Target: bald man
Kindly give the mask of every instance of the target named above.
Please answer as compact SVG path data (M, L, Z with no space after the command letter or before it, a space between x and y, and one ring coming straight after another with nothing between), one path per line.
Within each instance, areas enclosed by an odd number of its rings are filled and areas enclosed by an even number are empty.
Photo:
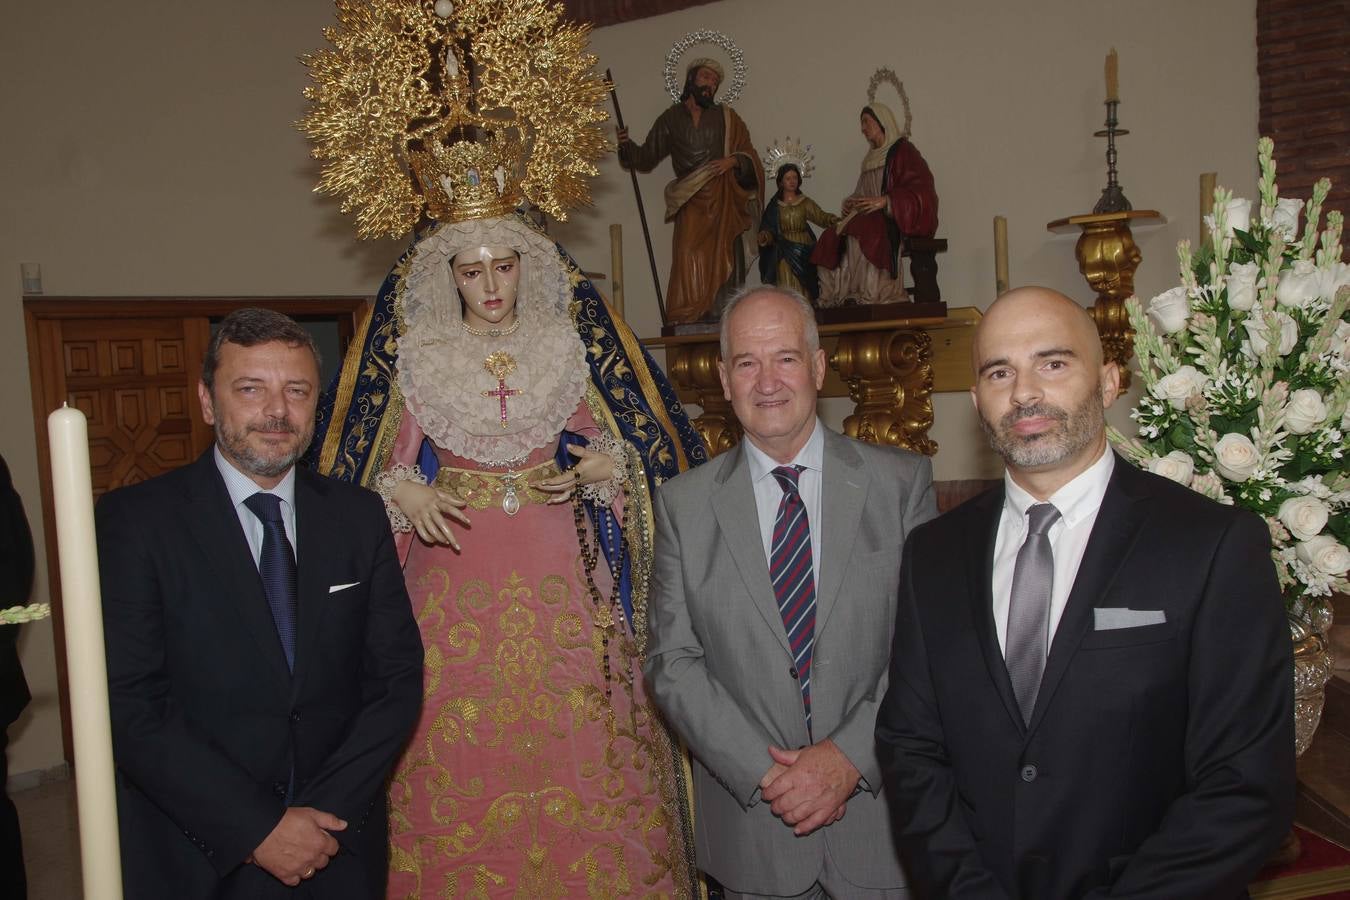
M984 430L1007 467L1003 484L911 533L904 550L888 689L877 719L878 751L903 859L917 896L938 898L1234 898L1247 896L1246 885L1290 828L1294 794L1291 645L1264 522L1248 511L1224 506L1119 459L1107 446L1103 414L1119 391L1119 372L1104 356L1088 313L1070 299L1045 288L1022 288L1003 295L989 309L975 334L973 399Z

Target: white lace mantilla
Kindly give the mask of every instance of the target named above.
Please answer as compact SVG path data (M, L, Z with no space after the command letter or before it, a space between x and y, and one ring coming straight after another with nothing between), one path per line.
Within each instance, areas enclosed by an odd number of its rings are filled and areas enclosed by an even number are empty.
M552 242L516 219L497 219L444 226L418 244L418 252L409 265L402 298L405 329L398 346L398 382L407 404L428 438L453 454L496 468L520 463L534 451L552 443L581 402L589 376L585 349L567 312L571 297L570 281ZM451 277L450 263L456 253L476 246L508 246L520 253L522 267L516 311L522 323L513 334L497 337L470 335L461 328L460 301ZM487 356L498 351L508 353L516 362L516 370L505 378L506 388L524 392L507 397L507 423L502 427L500 398L484 393L498 390L498 380L483 367Z

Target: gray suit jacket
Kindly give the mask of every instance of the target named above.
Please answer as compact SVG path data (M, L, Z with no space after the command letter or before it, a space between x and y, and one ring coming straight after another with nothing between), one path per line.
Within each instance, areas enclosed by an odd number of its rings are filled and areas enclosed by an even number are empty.
M739 446L718 459L665 483L656 497L656 558L646 675L650 692L694 757L695 827L698 866L734 891L786 895L807 891L821 873L825 848L849 880L862 887L898 887L905 883L891 830L873 736L878 705L885 692L902 546L910 530L936 515L929 459L912 453L858 442L826 430L821 505L822 548L812 671L812 717L817 740L831 738L861 772L863 789L851 799L843 820L800 839L761 801L757 783L773 764L766 747L801 748L808 740L786 635L770 582L746 456Z

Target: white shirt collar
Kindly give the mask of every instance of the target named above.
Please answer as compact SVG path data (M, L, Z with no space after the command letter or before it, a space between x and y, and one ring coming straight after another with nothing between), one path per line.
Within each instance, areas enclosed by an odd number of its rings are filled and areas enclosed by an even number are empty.
M216 465L223 479L233 505L236 509L242 505L247 498L258 492L270 493L278 496L290 509L294 509L295 470L293 465L274 488L264 489L242 472L233 466L223 455L218 444L214 448L214 457Z
M1099 459L1077 476L1054 493L1048 500L1060 513L1062 520L1067 527L1073 528L1087 516L1094 515L1101 505L1115 464L1115 456L1108 444ZM1018 520L1025 521L1026 512L1031 506L1041 502L1015 482L1010 474L1005 471L1005 509Z
M813 422L813 430L805 445L801 448L789 465L800 465L807 469L821 473L823 466L824 430L818 418ZM773 469L781 465L757 447L746 437L741 440L747 454L752 484L764 478L770 477Z

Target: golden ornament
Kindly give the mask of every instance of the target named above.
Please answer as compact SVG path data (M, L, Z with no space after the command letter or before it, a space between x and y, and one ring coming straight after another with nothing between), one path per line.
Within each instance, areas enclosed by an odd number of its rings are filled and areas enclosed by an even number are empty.
M311 106L298 126L313 142L312 156L324 163L317 190L340 197L343 213L355 213L360 238L399 237L414 229L423 213L441 222L506 215L527 199L555 218L566 219L566 209L591 202L587 177L598 173L594 163L608 150L608 139L600 124L608 117L601 107L609 85L591 70L597 59L586 51L590 26L565 22L561 4L539 0L464 0L451 4L420 0L336 0L337 24L324 31L331 47L301 57L313 82L303 91Z

